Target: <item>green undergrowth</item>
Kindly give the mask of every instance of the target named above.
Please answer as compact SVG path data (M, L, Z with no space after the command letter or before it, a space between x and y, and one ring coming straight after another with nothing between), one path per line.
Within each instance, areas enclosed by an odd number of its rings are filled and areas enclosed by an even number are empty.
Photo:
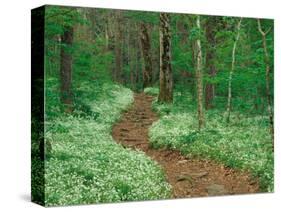
M154 96L158 95L159 91L159 88L153 87L148 87L144 89L144 92L147 94Z
M156 148L162 148L179 149L185 156L212 159L221 162L227 166L232 168L236 168L248 171L255 177L259 179L261 191L265 191L272 192L274 188L273 175L274 160L272 150L272 144L270 134L268 130L268 121L266 116L257 115L248 116L238 111L232 113L230 124L226 124L224 116L224 111L220 110L209 110L205 112L206 125L204 129L200 131L198 129L197 110L190 94L181 92L176 89L174 93L174 104L159 104L155 101L152 108L160 115L160 119L151 126L149 133L151 145ZM154 95L155 89L151 88L144 91Z
M124 148L113 140L111 135L112 125L120 118L120 114L133 102L133 93L128 89L118 85L110 83L105 83L98 85L89 85L80 84L75 92L76 96L74 110L71 115L59 113L61 107L56 103L58 100L57 83L55 79L50 78L47 82L46 91L47 98L46 113L46 133L45 138L52 146L51 151L47 152L47 159L45 163L46 169L45 177L46 183L45 192L46 195L45 202L47 206L112 202L140 200L161 199L170 197L170 186L165 180L163 172L160 167L143 153L139 151L134 151ZM83 98L83 102L78 100Z

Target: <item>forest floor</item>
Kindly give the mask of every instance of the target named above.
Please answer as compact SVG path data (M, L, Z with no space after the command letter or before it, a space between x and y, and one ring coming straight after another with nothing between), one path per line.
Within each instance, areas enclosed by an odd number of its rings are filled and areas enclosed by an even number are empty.
M152 148L149 143L149 135L148 137L149 128L153 122L157 121L158 117L156 113L152 111L151 106L154 97L148 95L143 93L135 93L133 106L123 114L119 122L114 125L112 133L114 139L126 148L130 148L144 152L161 166L168 182L172 187L172 194L174 198L226 195L236 194L257 193L259 190L259 185L248 173L226 167L223 165L213 161L201 159L189 158L182 155L179 151L173 150Z

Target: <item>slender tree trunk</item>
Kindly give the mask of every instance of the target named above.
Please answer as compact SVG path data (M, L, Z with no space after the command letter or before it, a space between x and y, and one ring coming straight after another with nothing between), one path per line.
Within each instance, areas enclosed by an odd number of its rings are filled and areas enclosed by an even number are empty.
M149 36L148 28L147 24L143 23L141 23L140 26L140 30L141 34L140 38L142 50L142 55L144 60L143 77L143 88L147 87L152 86L152 62L151 47L150 34Z
M215 55L216 41L215 37L216 33L216 29L215 25L217 24L217 18L215 17L209 17L207 20L206 26L206 30L207 46L208 44L206 55L206 66L208 77L211 79L215 77L217 72L217 70L215 64ZM213 106L213 101L215 94L215 86L213 83L207 82L205 88L205 108L210 110Z
M141 54L141 42L139 38L137 36L135 39L135 54L136 54L135 58L136 66L135 73L136 89L137 91L141 90L143 78L142 79L143 61L141 59L142 55ZM137 23L135 23L136 34L139 34L139 27Z
M159 32L160 36L160 78L159 76L160 84L160 89L158 99L159 102L172 102L173 100L173 81L171 63L171 40L170 19L170 15L167 13L160 13L160 28Z
M109 35L108 30L108 26L106 23L105 30L105 50L108 51L109 49Z
M115 37L116 35L115 30L116 32L114 25L116 23L112 20L116 20L115 19L113 12L109 12L106 17L106 29L108 37L107 50L110 51L115 57ZM114 58L110 64L110 66L111 76L112 80L116 80L115 77L115 68L116 70Z
M73 101L71 88L72 76L72 58L71 49L73 42L73 27L67 27L64 31L64 33L61 38L61 44L62 42L60 59L61 59L60 63L61 63L60 67L60 71L61 91L61 101L66 107L66 112L71 112L72 110L72 101Z
M115 53L115 66L114 79L119 82L121 81L121 77L122 67L123 66L122 61L122 38L123 36L121 22L121 11L117 10L119 11L116 11L116 19L115 42L115 47L114 45Z
M204 126L204 120L203 101L203 92L202 67L202 56L201 43L200 36L197 37L195 45L196 47L196 74L197 100L198 119L198 124L199 130L203 128ZM201 29L200 22L200 17L198 14L196 21L196 28L197 26L199 33Z
M131 85L132 79L132 60L131 53L132 55L131 46L131 30L129 29L132 29L131 24L132 23L128 22L128 33L127 46L128 62L129 72L130 74L128 78L128 84L130 83ZM130 88L133 89L133 87Z
M135 40L136 40L135 36L131 36L134 35L136 32L136 28L134 23L130 23L130 24L129 28L131 29L131 33L132 33L129 37L129 45L128 50L129 60L130 78L130 85L131 89L135 91L136 89L135 74L137 66L136 65L136 61L137 57L136 52L136 47Z
M153 36L155 34L152 32L156 31L159 32L159 26L155 25L153 25L151 33L151 42L153 39L153 44L155 44L151 47L152 51L152 73L153 71L152 78L152 84L159 81L159 74L160 66L160 62L159 57L160 59L159 52L159 48L160 50L159 43L159 39L156 41L158 41L157 43ZM159 37L159 34L158 35Z
M241 17L237 25L237 31L235 40L233 45L232 54L232 58L231 69L229 73L228 84L228 92L227 107L226 120L228 124L230 121L231 104L232 96L232 80L233 74L235 67L235 56L237 43L239 39L240 35L240 31L242 19Z
M115 31L115 27L113 25L116 23L112 20L114 20L114 16L112 12L110 12L106 14L106 18L105 35L107 49L110 51L113 51L114 49L114 43L115 39L114 41Z
M270 126L270 130L272 139L273 151L274 149L274 122L271 96L270 93L270 60L268 51L267 47L266 36L270 29L268 31L264 32L262 28L260 20L259 19L257 20L258 24L258 29L261 34L262 38L264 53L264 59L266 67L265 73L266 89L267 107L269 119Z

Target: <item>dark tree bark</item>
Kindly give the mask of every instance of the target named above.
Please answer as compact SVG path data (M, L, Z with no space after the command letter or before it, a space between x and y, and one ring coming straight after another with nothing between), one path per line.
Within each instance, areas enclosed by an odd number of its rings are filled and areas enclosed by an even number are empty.
M264 52L264 59L266 67L265 73L266 89L267 107L269 119L271 136L272 137L272 141L273 151L274 149L274 120L273 115L272 102L270 92L270 74L271 70L270 65L270 60L268 51L267 46L266 36L270 30L271 28L267 31L263 31L260 20L259 19L257 20L258 24L258 29L262 37L262 41Z
M216 57L215 55L216 39L215 40L216 31L217 17L210 17L207 19L206 26L206 34L207 44L208 46L206 50L206 68L208 76L211 79L215 77L217 72L216 66L215 65L215 61L214 61ZM205 88L205 109L209 109L213 108L213 101L215 94L215 86L213 83L207 82Z
M172 102L173 100L173 81L171 63L171 39L170 18L170 14L164 13L160 13L160 28L159 32L160 36L160 78L159 76L160 89L158 99L159 102Z
M140 26L140 30L141 34L140 38L142 50L142 55L144 60L143 75L143 88L147 87L152 86L152 62L151 47L150 34L149 36L148 28L147 24L143 23L141 23Z
M61 58L60 64L61 62L60 70L61 90L61 101L65 106L66 104L66 112L71 112L72 108L72 102L73 100L71 88L72 76L72 58L71 49L73 42L73 27L69 27L65 28L64 32L61 38L61 44L62 42L60 60Z

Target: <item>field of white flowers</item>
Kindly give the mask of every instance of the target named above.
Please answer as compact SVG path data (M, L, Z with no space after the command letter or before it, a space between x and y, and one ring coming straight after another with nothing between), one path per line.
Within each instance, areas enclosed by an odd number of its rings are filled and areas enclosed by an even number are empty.
M49 154L45 163L46 171L45 175L46 191L45 201L47 206L94 203L111 202L117 202L127 200L140 200L161 199L170 197L170 186L165 181L163 172L158 165L143 153L124 148L113 140L111 136L111 129L113 124L117 121L121 114L133 101L133 95L132 91L121 86L110 84L103 84L94 99L90 96L82 98L87 100L87 113L78 110L74 111L73 115L67 115L55 116L47 120L46 129L46 139L52 144L52 149ZM46 91L49 95L49 102L55 101L55 89L51 82L47 89L54 89ZM49 107L49 114L55 113L55 108Z
M273 167L274 169L272 146L270 134L268 130L268 121L267 116L248 116L239 112L233 112L230 124L226 124L222 110L210 110L205 113L206 127L202 130L198 132L198 123L196 109L190 94L176 91L174 95L174 105L160 104L155 101L153 105L154 110L160 114L160 119L151 126L149 134L151 143L153 147L158 148L163 147L180 150L184 154L190 157L196 157L212 159L221 162L227 166L232 168L236 168L246 170L259 179L261 190L272 192L274 187L273 174ZM158 93L158 89L154 88L147 88L144 92L154 95Z

